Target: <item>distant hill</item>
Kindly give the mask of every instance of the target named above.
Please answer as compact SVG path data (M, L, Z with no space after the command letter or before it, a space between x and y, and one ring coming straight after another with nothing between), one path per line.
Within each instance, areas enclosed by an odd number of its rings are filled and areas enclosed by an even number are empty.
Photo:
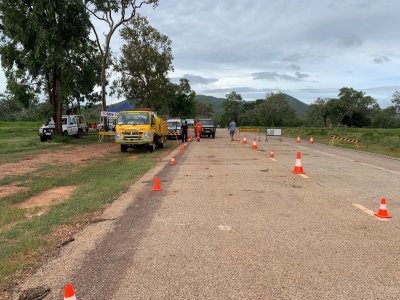
M213 108L214 112L221 113L225 112L224 111L222 104L224 103L226 99L224 98L217 98L212 96L200 95L196 95L195 98L198 102L206 104L211 104Z
M201 95L196 95L195 99L200 103L211 104L215 113L224 113L223 104L226 99L224 98L219 98L211 96ZM308 105L297 99L289 95L285 94L287 100L290 105L298 112L300 116L304 116L308 107ZM120 102L109 105L108 104L108 109L114 108L119 106L128 101L125 100ZM248 102L253 102L251 101L245 101Z
M301 101L289 95L285 94L287 100L292 107L296 109L297 112L301 115L305 115L306 111L307 111L308 105Z
M213 107L214 112L221 113L225 112L224 111L222 104L227 99L223 98L217 98L212 96L200 95L196 95L196 100L201 103L211 104ZM286 98L288 102L299 114L299 115L304 116L308 107L308 105L301 101L289 95L285 94ZM250 102L252 101L248 101L246 102Z

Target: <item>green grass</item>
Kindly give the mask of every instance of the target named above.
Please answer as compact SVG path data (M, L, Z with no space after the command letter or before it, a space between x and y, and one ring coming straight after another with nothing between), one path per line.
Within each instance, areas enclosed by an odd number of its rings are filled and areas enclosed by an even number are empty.
M96 132L90 132L88 136L86 136L82 139L71 137L57 136L52 140L45 142L40 142L38 134L38 130L43 123L31 122L0 122L0 141L2 146L0 148L0 164L15 162L28 158L44 151L45 150L51 150L51 151L64 146L67 144L72 146L75 145L79 146L95 142L98 140L98 136Z
M0 186L13 185L22 186L28 188L1 198L0 199L0 289L4 289L30 270L34 269L45 259L46 255L54 249L62 242L60 237L56 237L52 234L57 227L63 225L68 225L86 224L92 213L101 211L110 203L116 200L132 183L158 163L161 158L177 145L175 141L169 141L166 148L150 153L146 150L138 150L134 153L139 155L133 160L131 153L111 152L100 158L94 158L78 164L43 164L34 171L18 175L5 176L0 182ZM98 143L98 136L94 131L82 139L68 138L61 142L57 139L49 142L41 143L37 134L37 124L6 124L0 121L0 142L2 146L0 152L0 164L21 161L46 151L56 151L66 147L70 149L79 146ZM50 206L45 214L29 217L25 210L18 207L19 203L50 189L65 186L72 186L76 188L69 199L61 203ZM26 211L33 215L38 212L39 208L33 208Z

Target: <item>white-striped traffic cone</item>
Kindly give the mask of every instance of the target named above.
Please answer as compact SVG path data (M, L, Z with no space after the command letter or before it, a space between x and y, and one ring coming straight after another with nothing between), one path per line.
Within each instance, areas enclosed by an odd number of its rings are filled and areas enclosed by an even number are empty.
M374 215L381 218L392 218L388 213L387 209L386 200L383 198L382 197L379 209L380 210L376 213Z
M256 138L254 138L253 141L252 149L258 149L256 141Z
M297 156L294 169L293 172L295 174L304 174L301 161L301 157L300 152L297 152Z

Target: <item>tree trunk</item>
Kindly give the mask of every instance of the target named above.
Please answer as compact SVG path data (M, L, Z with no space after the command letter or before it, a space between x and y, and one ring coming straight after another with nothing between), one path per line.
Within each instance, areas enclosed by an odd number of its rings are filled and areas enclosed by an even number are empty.
M104 55L102 59L101 83L102 87L102 110L105 112L107 107L106 102L106 76L107 62L109 54L110 45L110 41L113 31L111 30L109 34L106 36L106 40L104 52ZM103 130L108 133L108 122L107 117L103 117Z
M54 113L53 117L55 124L55 134L59 136L63 134L62 127L62 103L60 103L59 92L59 86L61 75L61 69L58 65L54 65L53 72L53 84L52 91L51 91L53 103Z

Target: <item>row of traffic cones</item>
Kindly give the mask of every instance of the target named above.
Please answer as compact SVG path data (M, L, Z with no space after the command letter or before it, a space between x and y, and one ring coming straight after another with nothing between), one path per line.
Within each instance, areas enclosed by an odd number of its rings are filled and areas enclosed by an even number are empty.
M253 139L253 144L252 148L255 149L257 149L256 138ZM246 136L245 134L242 142L243 144L247 144L247 141ZM311 136L309 142L309 144L314 144L314 141L313 136ZM301 142L300 137L300 135L298 135L296 142L299 143ZM238 138L234 139L237 140L237 139Z
M301 161L301 156L300 152L298 152L295 164L295 167L293 171L294 174L304 174ZM254 138L253 141L252 149L258 149L256 141L256 138ZM270 153L270 158L274 158L274 152L272 149ZM244 134L243 143L243 144L247 144L246 134L245 136ZM313 138L311 135L310 143L312 142L313 144ZM300 136L298 136L298 143L300 140Z
M180 154L183 154L184 152L183 148L187 148L187 143L185 142L183 147L180 147L180 151L179 149ZM171 158L170 165L175 165L176 163L173 155Z
M296 160L295 165L293 172L295 174L304 174L301 161L301 155L298 151ZM256 141L256 138L254 138L253 141L252 149L258 149ZM270 158L274 158L274 152L272 149L270 153ZM243 144L247 144L246 134L245 136L244 134L243 143ZM312 140L313 142L313 138L311 136L310 144ZM299 135L298 138L299 140Z
M298 135L296 141L296 143L301 143L300 136L301 135ZM311 136L309 142L309 144L314 144L313 136Z
M256 138L253 139L252 149L258 149L256 141ZM244 135L242 143L245 144L247 144L247 140L246 135Z
M246 135L244 135L242 143L244 144L248 144L247 143ZM310 144L314 144L313 136L311 136L309 142ZM296 142L299 143L301 142L300 137L300 135L298 135ZM256 138L254 138L253 144L254 146L254 143L256 146L256 143L255 143L254 142L255 141L256 141ZM238 138L234 139L237 140L237 139Z
M378 213L373 214L376 216L382 218L391 218L387 211L386 199L382 198ZM297 153L295 164L293 171L294 174L305 174L302 165L301 158L301 154L302 153L298 152ZM156 191L161 191L162 189L160 185L158 177L156 175L153 190ZM256 138L255 139L254 137L252 149L257 149ZM175 165L176 163L174 159L174 156L172 156L170 165ZM274 158L274 152L272 149L270 153L270 158ZM243 144L247 144L246 136L244 136L243 143ZM313 143L313 139L311 136L310 143ZM182 146L180 150L181 155L183 152Z
M162 189L160 185L159 179L156 175L154 182L153 191L161 191ZM181 155L182 154L184 153L184 148L187 148L187 143L185 142L183 147L181 146L179 151ZM170 165L176 165L176 163L174 157L175 156L172 156L170 161Z
M256 141L256 138L254 138L253 141L252 149L258 149ZM246 135L244 135L243 142L243 144L247 144ZM311 136L310 139L309 143L312 144L314 144L313 136ZM300 143L300 136L298 136L297 141L297 143Z
M258 149L256 138L253 139L252 149ZM247 140L246 135L244 135L242 143L245 144L247 144ZM270 154L270 158L274 158L274 156L273 149Z

